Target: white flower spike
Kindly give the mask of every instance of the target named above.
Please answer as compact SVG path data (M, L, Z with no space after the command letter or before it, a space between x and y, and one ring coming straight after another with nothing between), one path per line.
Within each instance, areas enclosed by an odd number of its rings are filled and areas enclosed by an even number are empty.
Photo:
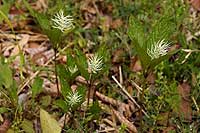
M88 67L90 72L91 70L91 72L96 74L96 73L102 69L103 65L102 55L100 58L98 55L96 55L92 56L92 57L88 59Z
M168 50L170 46L170 43L166 42L163 38L163 40L161 40L157 42L155 43L157 44L155 44L149 48L147 49L147 53L151 58L151 60L156 59L167 54Z
M70 107L72 107L76 105L81 102L82 96L77 92L72 92L68 93L68 95L66 97L66 101Z
M74 28L73 21L72 15L71 17L70 15L64 16L64 14L63 10L60 10L56 15L55 13L53 20L52 18L53 24L53 26L51 27L59 29L63 32L67 30L69 30L73 28Z

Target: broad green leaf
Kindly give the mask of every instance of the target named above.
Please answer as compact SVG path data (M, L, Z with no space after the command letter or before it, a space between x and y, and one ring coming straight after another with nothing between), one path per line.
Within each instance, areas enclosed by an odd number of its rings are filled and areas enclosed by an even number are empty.
M85 56L82 52L82 51L77 48L78 49L75 49L76 54L75 59L76 64L78 68L79 69L82 76L88 80L89 78L89 74L87 68L88 68L87 64L87 60Z
M69 83L69 78L70 74L66 69L64 65L60 64L57 66L57 70L61 85L61 91L64 96L68 94L67 93L71 90Z
M45 33L49 38L53 45L53 48L56 49L62 46L59 46L62 44L60 44L62 40L62 32L58 29L50 29L48 30L43 31L45 32Z
M36 77L34 81L31 89L32 91L32 98L33 98L42 91L43 80L39 77Z
M9 95L9 96L12 100L15 105L19 104L18 103L18 94L17 96L18 87L15 81L13 79L13 83L11 87L9 89L8 87Z
M8 89L12 86L13 83L12 72L8 65L6 64L0 64L0 79L2 79L2 81L1 81L4 86Z
M23 120L21 124L21 128L22 128L24 132L29 133L35 133L33 126L33 123L31 121L24 119L26 120Z
M68 107L65 101L61 99L59 99L53 102L54 104L55 105L59 107L64 111L66 112L68 109Z
M94 101L94 102L90 108L89 107L89 111L93 117L93 119L98 119L98 118L100 115L101 111L101 107L99 106L99 102L98 101Z
M44 133L61 133L61 127L60 127L58 122L53 118L51 116L49 113L42 109L40 109L40 119L42 131Z
M129 27L128 34L132 41L132 43L141 61L142 65L144 69L147 68L150 62L150 57L148 56L144 46L145 38L144 30L143 30L142 26L135 18L131 16L129 20Z
M36 17L34 15L34 11L27 1L28 0L23 0L23 2L25 6L33 17Z
M155 42L157 42L164 39L165 41L166 39L166 41L170 39L170 37L173 33L176 27L174 23L171 19L170 16L165 16L161 18L159 18L161 19L157 21L153 27L152 30L149 35L147 40L146 41L146 48L150 47L155 44L157 43Z
M132 16L129 18L129 23L128 34L130 38L135 40L136 41L137 41L140 46L141 47L142 47L146 39L145 38L145 34L144 29L142 25L137 19Z
M0 107L0 114L1 114L5 113L9 111L8 108L4 107Z
M5 2L4 0L3 5L0 6L0 22L1 24L4 19L8 19L8 16L7 18L11 5L12 5L12 1L8 2Z
M48 17L46 15L35 11L34 14L35 18L36 16L37 21L41 27L44 31L47 30L51 29L50 25L50 21Z
M48 105L52 105L51 104L52 99L51 96L43 96L40 100L40 102L39 102L42 107L45 107L43 108L50 106Z

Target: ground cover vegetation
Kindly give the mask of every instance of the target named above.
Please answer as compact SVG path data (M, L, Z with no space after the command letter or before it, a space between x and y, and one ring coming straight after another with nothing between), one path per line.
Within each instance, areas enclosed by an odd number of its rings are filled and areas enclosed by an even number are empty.
M86 0L12 0L1 0L0 11L0 132L17 133L88 133L86 132L107 133L134 133L138 132L145 133L153 132L174 133L178 132L183 133L195 133L200 132L200 53L199 37L200 23L200 0Z

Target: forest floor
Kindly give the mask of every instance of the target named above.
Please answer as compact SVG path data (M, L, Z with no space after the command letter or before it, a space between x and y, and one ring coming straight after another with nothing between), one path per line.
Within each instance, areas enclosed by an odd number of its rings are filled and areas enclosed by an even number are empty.
M51 0L0 0L0 105L0 133L61 133L85 133L89 132L104 133L132 133L136 132L153 133L153 132L172 133L178 132L183 133L195 133L200 132L200 40L200 0L193 0L189 1L185 0L157 0L150 2L146 0L73 0L69 1L65 0L49 1ZM69 21L63 23L69 25L62 30L55 28L55 20L62 11ZM58 26L62 21L57 21Z

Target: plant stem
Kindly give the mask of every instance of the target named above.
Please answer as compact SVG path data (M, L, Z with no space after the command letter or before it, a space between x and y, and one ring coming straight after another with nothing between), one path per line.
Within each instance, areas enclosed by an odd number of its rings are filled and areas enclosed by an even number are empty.
M56 54L57 56L57 48L54 48L54 61L55 75L56 81L57 93L58 97L60 95L59 86L58 78L57 67L57 59L56 61L57 57Z
M142 87L143 89L142 88L142 93L140 97L140 101L142 105L141 106L139 113L140 121L140 132L143 132L143 116L142 112L143 108L144 98L145 89L147 84L146 83L147 71L143 71L143 81L144 85L143 83L144 86Z
M92 76L92 74L90 74L88 85L88 93L87 104L87 108L89 108L89 103L91 90L91 84L92 80L91 82Z

